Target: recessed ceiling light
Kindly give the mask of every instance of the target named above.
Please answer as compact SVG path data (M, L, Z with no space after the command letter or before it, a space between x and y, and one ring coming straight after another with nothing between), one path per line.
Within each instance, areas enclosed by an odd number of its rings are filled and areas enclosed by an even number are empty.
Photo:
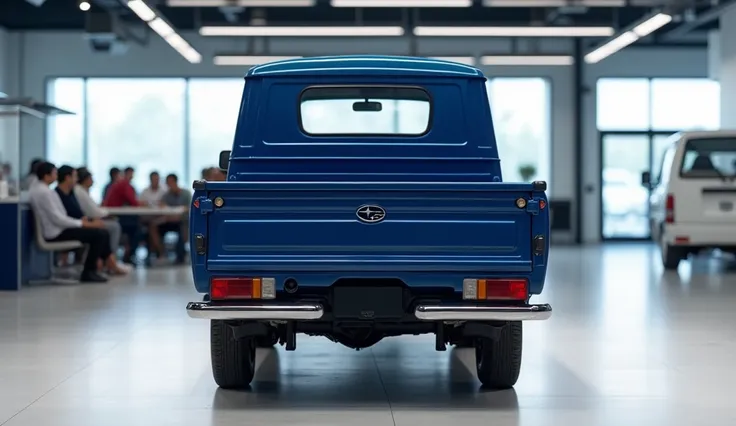
M450 27L434 26L418 26L414 28L414 35L419 36L466 36L470 37L474 36L497 37L607 37L614 34L614 29L611 27L556 27L552 26L542 27L523 27L501 26Z
M399 26L298 26L294 27L278 26L204 26L200 28L200 35L205 36L251 36L255 37L284 36L300 37L309 36L402 36L405 30Z

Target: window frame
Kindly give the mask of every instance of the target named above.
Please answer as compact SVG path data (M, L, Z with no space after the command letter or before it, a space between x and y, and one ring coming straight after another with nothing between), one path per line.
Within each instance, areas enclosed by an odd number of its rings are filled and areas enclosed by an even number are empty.
M300 132L309 137L318 138L398 138L415 139L425 136L430 133L433 127L434 111L434 99L430 91L424 87L415 85L358 84L347 85L343 84L329 85L310 85L301 90L297 98L297 117ZM331 134L323 134L307 132L303 124L302 114L301 105L302 107L304 93L310 90L321 89L354 89L356 88L398 89L410 89L422 91L427 97L429 105L429 111L426 128L422 133L416 134L392 133L372 133L368 134L362 133L355 133L341 134L337 133Z

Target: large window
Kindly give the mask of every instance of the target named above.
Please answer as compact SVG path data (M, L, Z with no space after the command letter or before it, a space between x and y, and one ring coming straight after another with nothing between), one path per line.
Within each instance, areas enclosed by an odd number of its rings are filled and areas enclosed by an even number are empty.
M649 190L641 185L641 172L649 172L654 176L659 176L665 154L673 143L669 136L680 131L718 129L720 116L719 83L701 78L684 79L650 78L603 78L597 82L597 126L601 134L602 167L601 176L602 237L613 239L627 238L644 239L651 237L649 219Z
M80 78L60 78L54 80L54 84L50 85L47 97L50 104L57 106L65 110L73 112L73 115L63 115L55 116L47 121L48 131L48 137L47 142L48 146L47 153L48 157L61 164L81 164L85 162L84 153L85 93L85 81Z
M551 155L550 92L548 80L541 78L495 78L487 82L487 89L493 115L496 136L504 181L544 180L550 182ZM549 187L554 186L553 181Z
M136 170L134 185L139 191L148 186L148 174L155 170L162 174L175 173L185 186L201 176L202 169L217 165L219 152L231 148L244 84L242 79L124 78L59 78L51 81L48 88L49 102L76 113L70 116L55 116L48 119L47 156L54 163L89 167L97 182L92 189L92 195L99 201L102 189L109 179L109 168L133 166Z
M179 176L184 176L184 138L185 120L184 107L186 84L184 79L91 79L87 82L88 150L87 165L99 183L93 187L95 197L99 197L104 177L112 166L122 167L133 166L136 170L134 186L140 189L147 187L149 173L155 170L162 174L175 173Z
M139 191L147 186L149 172L155 170L162 174L176 173L185 186L201 176L202 169L217 165L219 151L231 149L235 131L244 82L241 78L197 78L193 79L141 78L60 78L49 81L48 96L50 101L77 114L73 116L52 117L48 121L47 156L52 162L74 166L87 165L97 180L92 193L98 200L108 177L109 167L136 167L135 185ZM540 78L496 78L487 84L505 181L517 181L538 179L550 181L550 92L547 80ZM347 108L347 114L361 118L366 114L380 118L380 126L376 127L376 120L371 120L371 132L386 129L387 133L423 133L429 121L430 106L426 99L378 96L368 100L381 102L381 111L357 111L353 109L356 100L350 100L347 106L334 104L335 100L314 100L306 101L301 111L304 125L321 134L329 124L331 131L343 130L346 123L345 114L332 112L330 108ZM351 122L350 131L360 127Z
M221 151L228 150L232 148L242 94L244 86L244 79L193 79L189 81L188 112L188 126L189 146L187 182L200 178L203 169L216 165Z

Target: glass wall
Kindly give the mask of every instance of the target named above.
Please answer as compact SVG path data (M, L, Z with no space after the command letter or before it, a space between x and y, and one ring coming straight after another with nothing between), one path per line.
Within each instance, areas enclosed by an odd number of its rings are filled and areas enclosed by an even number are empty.
M548 188L554 187L551 181L551 131L550 110L551 100L549 82L543 78L495 78L486 83L493 116L496 136L504 181L544 180L548 182Z
M641 172L659 173L664 154L670 143L668 136L679 131L696 130L714 130L720 128L720 88L717 82L707 79L695 78L691 79L605 78L597 82L597 127L601 134L601 174L602 236L606 239L645 239L651 236L649 221L649 190L641 186Z
M110 167L136 167L135 185L140 191L147 185L149 172L155 170L162 174L176 173L185 184L200 177L203 168L217 165L219 152L231 148L244 83L241 78L149 78L60 78L49 81L47 93L52 103L75 112L74 116L62 116L49 119L47 133L47 157L54 163L90 167L97 183L93 188L93 195L98 199L107 180ZM541 78L499 78L488 81L489 97L493 113L505 181L550 180L551 125L549 116L550 90L548 80Z

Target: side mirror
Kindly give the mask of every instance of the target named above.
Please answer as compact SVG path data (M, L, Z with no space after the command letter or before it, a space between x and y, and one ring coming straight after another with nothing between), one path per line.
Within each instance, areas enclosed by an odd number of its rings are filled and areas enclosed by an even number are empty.
M651 172L647 171L646 172L642 172L641 177L641 184L646 187L650 187L652 182L651 179Z
M228 168L231 154L231 153L230 149L226 151L221 151L220 155L219 156L219 168L222 170L226 172Z

